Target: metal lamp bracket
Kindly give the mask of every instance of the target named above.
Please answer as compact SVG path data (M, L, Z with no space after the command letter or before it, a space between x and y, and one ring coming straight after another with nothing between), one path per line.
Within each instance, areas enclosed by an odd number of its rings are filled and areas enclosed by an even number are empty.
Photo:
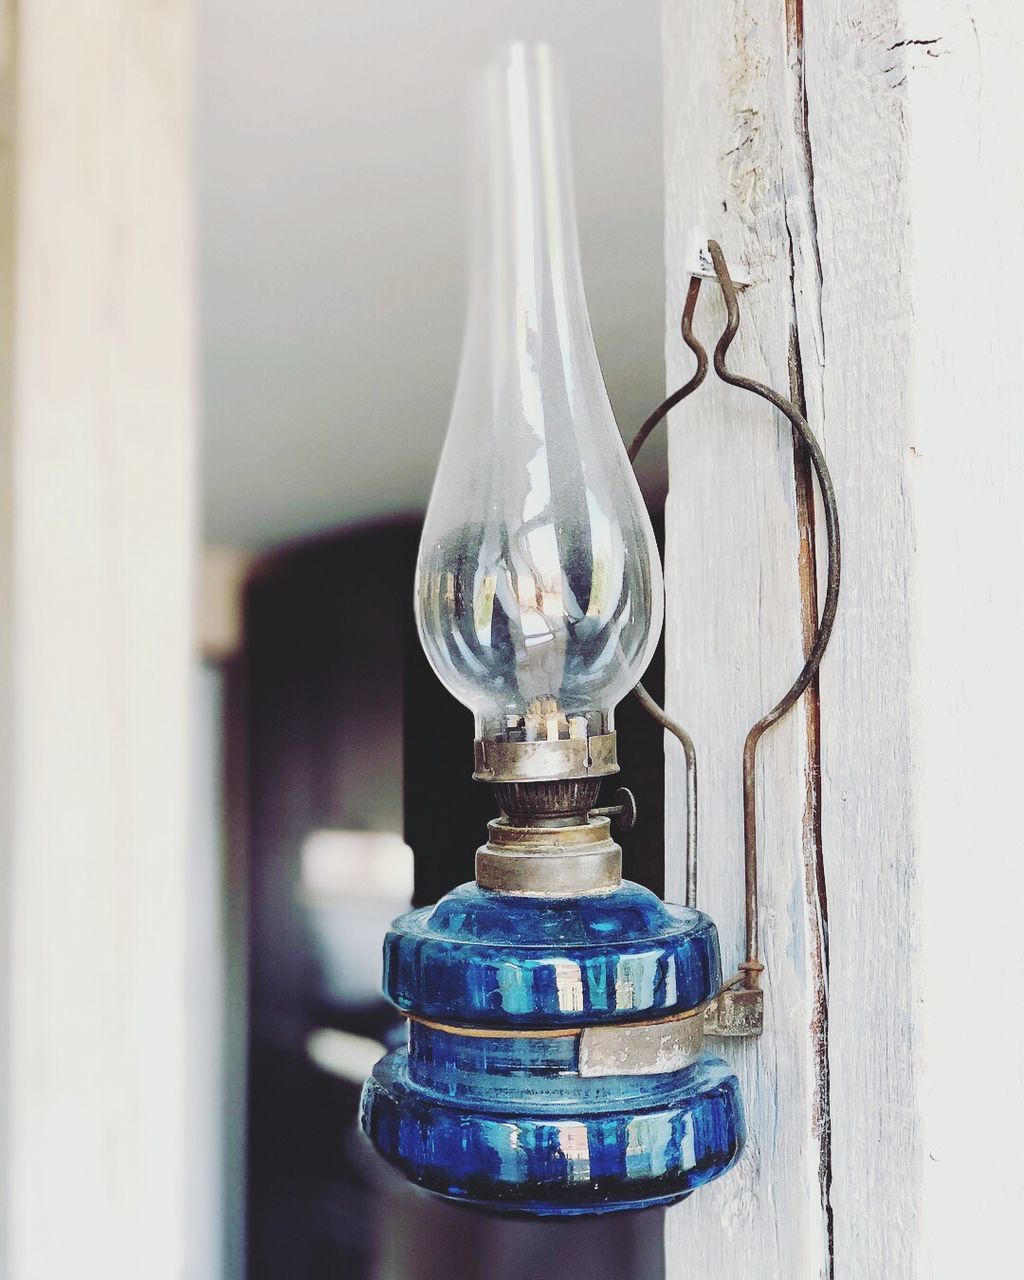
M710 248L710 238L700 229L695 229L690 235L684 259L685 267L691 277L698 277L703 280L718 281L719 277ZM753 283L748 271L741 264L739 270L734 263L729 272L731 281L735 290L744 290Z
M828 560L826 594L817 628L798 676L782 698L749 729L742 754L744 826L745 957L736 976L726 983L704 1012L704 1033L721 1036L757 1036L763 1030L763 999L759 937L756 808L756 751L762 735L790 711L815 676L831 636L837 609L841 564L840 533L834 488L820 444L797 405L763 384L731 372L725 358L738 330L740 317L737 289L746 282L732 278L719 243L698 237L687 260L694 264L681 318L681 338L697 359L697 368L688 382L664 400L646 419L627 450L632 463L655 427L705 381L709 364L707 352L693 332L693 317L703 278L715 278L720 285L727 308L727 322L714 350L713 365L716 375L726 383L766 400L787 418L808 457L818 483L824 509ZM634 691L646 711L678 740L685 754L687 784L686 905L697 906L697 764L693 738L654 701L641 684Z

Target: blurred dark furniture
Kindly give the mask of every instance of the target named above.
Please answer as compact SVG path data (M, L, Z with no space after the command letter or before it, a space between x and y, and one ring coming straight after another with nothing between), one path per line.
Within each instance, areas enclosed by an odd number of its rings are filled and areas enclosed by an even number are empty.
M350 1153L359 1088L314 1069L304 1050L309 1030L324 1024L375 1036L392 1016L384 1005L346 1013L325 1007L317 995L314 946L299 898L300 850L309 831L320 828L402 831L415 852L415 899L427 903L473 875L473 855L495 810L488 788L472 781L472 718L444 690L428 668L417 641L411 607L418 524L402 522L360 530L284 551L263 564L247 589L245 693L241 714L247 737L249 952L248 1273L251 1280L406 1280L546 1277L583 1268L590 1280L654 1280L661 1275L660 1223L643 1214L555 1223L506 1222L447 1205L389 1198ZM663 735L629 698L617 715L623 771L619 780L637 793L641 821L625 841L627 876L663 892ZM647 681L657 696L662 682L660 650Z

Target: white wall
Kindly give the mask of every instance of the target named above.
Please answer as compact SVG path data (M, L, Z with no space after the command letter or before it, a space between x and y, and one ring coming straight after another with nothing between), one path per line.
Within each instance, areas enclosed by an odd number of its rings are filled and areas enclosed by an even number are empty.
M2 1264L12 1279L179 1277L185 1268L185 1002L187 777L196 424L191 141L191 6L184 0L101 0L86 7L41 1L3 10L3 93L15 109L4 135L17 176L16 195L3 211L3 278L13 285L11 384L4 387L4 451L11 479L8 512L0 537L0 612L12 629L0 676L11 756L10 827L4 834L10 989L5 1210L8 1217Z

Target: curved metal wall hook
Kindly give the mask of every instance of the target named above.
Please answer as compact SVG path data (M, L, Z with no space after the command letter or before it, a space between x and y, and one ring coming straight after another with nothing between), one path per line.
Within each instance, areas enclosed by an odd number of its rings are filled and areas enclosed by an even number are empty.
M821 447L798 407L766 385L730 371L725 358L739 328L740 318L737 292L719 243L709 240L708 246L727 309L727 324L715 347L713 365L720 380L764 399L785 415L805 445L821 494L825 516L828 561L826 594L816 633L799 675L780 700L750 728L744 743L743 764L745 916L745 959L740 966L741 978L725 984L732 988L739 980L748 991L758 992L763 965L760 960L756 806L756 751L763 734L787 714L814 678L830 640L837 610L841 571L841 543L834 487ZM639 685L636 692L647 712L680 740L687 758L688 814L686 869L688 905L695 905L696 875L696 761L692 740ZM687 384L668 398L648 417L629 448L631 462L655 425L703 381L707 371L707 355L692 333L692 320L701 278L692 276L681 323L684 341L697 356L699 369Z

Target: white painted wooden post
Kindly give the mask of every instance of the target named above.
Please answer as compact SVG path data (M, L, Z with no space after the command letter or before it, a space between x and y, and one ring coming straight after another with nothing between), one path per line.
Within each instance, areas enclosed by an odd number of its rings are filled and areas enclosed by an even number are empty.
M815 693L763 745L760 812L767 1028L758 1044L722 1046L739 1068L747 1100L751 1147L737 1171L668 1215L668 1277L957 1277L1016 1273L1024 1182L1024 1045L1019 931L1022 841L1015 793L1024 692L1020 506L1024 482L1024 434L1019 427L1024 259L1019 250L1024 171L1019 86L1024 10L998 1L728 0L712 6L665 0L667 230L670 386L691 371L675 337L692 229L707 229L753 277L733 366L803 396L834 473L844 534L844 586L835 638ZM702 763L701 904L717 918L730 967L741 939L740 747L744 728L784 690L800 661L800 618L811 584L800 555L808 531L787 428L715 379L672 420L667 562L669 707L694 731ZM682 894L683 769L670 744L670 890ZM721 307L702 298L695 327L710 346L721 329Z
M87 6L35 0L6 10L3 89L14 111L5 121L4 156L12 159L16 183L5 205L3 247L4 308L12 307L3 364L13 369L13 386L4 385L6 485L2 613L12 628L2 676L12 776L5 915L10 934L4 1273L13 1279L178 1277L188 1274L185 1221L187 723L189 706L195 506L195 316L191 172L191 6L188 0L100 0Z

